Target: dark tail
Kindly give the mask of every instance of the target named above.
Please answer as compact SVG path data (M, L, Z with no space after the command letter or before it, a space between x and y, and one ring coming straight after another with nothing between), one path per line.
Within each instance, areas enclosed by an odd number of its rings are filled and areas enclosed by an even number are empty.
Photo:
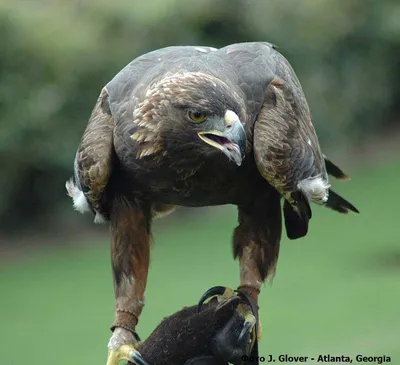
M290 239L295 239L300 238L306 235L308 231L308 223L312 216L311 208L307 199L301 192L292 193L292 198L296 201L297 205L294 207L287 201L285 200L283 208L287 237Z
M312 212L307 198L300 192L296 192L291 195L297 203L297 206L292 206L289 202L285 200L283 208L287 237L290 239L297 239L303 237L307 234L308 230L309 221L312 217ZM338 212L346 214L350 211L357 213L360 211L353 205L345 199L330 189L329 190L329 195L328 200L324 205Z
M347 214L350 210L356 213L359 213L358 209L345 199L330 189L329 190L329 195L328 200L325 205L330 208L341 213Z
M350 178L336 165L325 156L324 155L326 169L329 175L331 175L340 180L349 180Z

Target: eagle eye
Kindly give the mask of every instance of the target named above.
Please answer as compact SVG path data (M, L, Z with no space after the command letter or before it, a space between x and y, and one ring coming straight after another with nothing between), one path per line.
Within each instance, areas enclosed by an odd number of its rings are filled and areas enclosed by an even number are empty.
M206 114L202 112L196 111L189 111L188 114L189 117L193 122L198 123L204 122L206 118Z

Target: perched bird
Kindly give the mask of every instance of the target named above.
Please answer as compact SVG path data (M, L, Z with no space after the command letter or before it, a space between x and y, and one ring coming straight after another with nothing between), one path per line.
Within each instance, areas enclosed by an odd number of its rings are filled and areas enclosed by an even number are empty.
M74 165L74 177L66 183L67 192L73 199L74 206L79 212L93 211L95 222L109 222L111 233L111 252L116 304L116 314L109 346L109 364L115 365L120 357L122 348L141 362L136 346L138 339L135 329L144 305L144 297L149 266L151 225L153 219L171 212L175 206L209 206L232 204L238 207L238 225L234 232L233 243L234 257L240 260L240 291L248 293L256 300L263 282L274 273L278 258L282 227L281 200L287 236L292 240L307 235L312 202L345 213L358 209L330 189L328 173L342 180L348 177L322 154L302 88L288 61L270 43L241 43L219 49L192 46L163 48L140 56L125 67L102 89L78 148ZM232 292L211 292L227 299ZM247 324L255 321L248 318Z

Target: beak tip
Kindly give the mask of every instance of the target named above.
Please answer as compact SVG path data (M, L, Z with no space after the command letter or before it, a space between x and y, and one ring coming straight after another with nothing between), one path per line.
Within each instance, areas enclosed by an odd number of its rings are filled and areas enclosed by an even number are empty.
M210 131L202 131L197 133L200 138L201 139L208 144L219 149L221 151L233 162L239 167L241 166L243 161L245 157L247 146L247 142L246 133L244 127L238 118L237 118L229 129L228 131L222 132L216 130ZM229 149L225 147L217 142L206 137L207 134L225 137L229 141L232 143Z

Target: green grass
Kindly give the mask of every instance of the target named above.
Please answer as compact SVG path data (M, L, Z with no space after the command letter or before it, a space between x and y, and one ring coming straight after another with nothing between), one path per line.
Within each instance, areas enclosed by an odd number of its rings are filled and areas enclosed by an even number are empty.
M397 162L389 165L353 173L353 181L346 183L334 183L334 188L353 202L361 211L361 215L342 216L323 208L316 207L309 234L305 239L291 242L283 240L277 275L272 286L266 284L260 300L263 337L260 347L260 355L287 353L291 355L345 354L390 355L394 364L400 364L400 264L393 259L400 251L398 193L400 170ZM31 365L53 363L60 365L83 364L104 364L106 359L106 346L110 333L107 329L113 318L113 298L108 239L106 235L103 240L95 244L49 249L9 262L3 262L0 271L0 364L17 365L23 359ZM152 263L147 292L147 302L138 330L145 338L162 318L178 310L184 305L194 304L205 290L214 285L238 286L238 268L231 255L231 232L236 223L236 212L231 206L212 213L203 211L181 225L173 218L156 224Z

